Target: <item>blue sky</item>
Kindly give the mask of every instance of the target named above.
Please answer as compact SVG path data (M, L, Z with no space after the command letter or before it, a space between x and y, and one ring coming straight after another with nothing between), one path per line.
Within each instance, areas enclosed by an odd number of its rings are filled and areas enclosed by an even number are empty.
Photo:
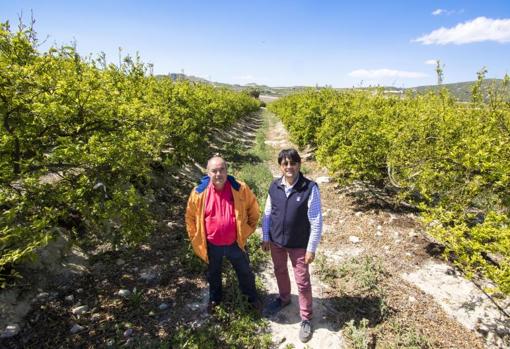
M273 0L227 1L203 0L159 1L105 0L99 1L0 0L0 20L16 24L20 12L27 21L32 10L36 21L35 27L40 39L49 38L40 49L44 51L51 45L67 45L75 40L80 55L87 56L105 52L109 61L118 62L118 47L125 54L139 54L144 62L154 64L154 74L181 72L221 82L244 84L251 83L266 84L271 86L314 85L340 87L387 85L406 87L435 84L437 79L433 62L438 59L444 64L444 83L474 80L478 71L485 66L488 70L488 77L501 78L510 71L510 0L462 1L425 1L421 0L389 1L283 1Z

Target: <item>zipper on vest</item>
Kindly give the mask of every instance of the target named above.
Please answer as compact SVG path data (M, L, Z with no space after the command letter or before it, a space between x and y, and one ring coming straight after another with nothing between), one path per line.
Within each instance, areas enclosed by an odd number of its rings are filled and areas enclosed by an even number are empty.
M294 189L291 189L291 191L288 196L286 195L285 190L284 188L283 191L286 198L285 204L284 217L282 225L283 225L282 233L285 239L286 226L285 228L286 217L288 202L290 198L295 191Z

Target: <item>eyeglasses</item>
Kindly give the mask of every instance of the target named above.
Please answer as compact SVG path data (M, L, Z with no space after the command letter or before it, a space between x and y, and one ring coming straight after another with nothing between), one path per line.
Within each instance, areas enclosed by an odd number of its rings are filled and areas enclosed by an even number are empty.
M288 166L286 165L294 166L298 164L298 162L292 161L282 161L281 164L281 166Z

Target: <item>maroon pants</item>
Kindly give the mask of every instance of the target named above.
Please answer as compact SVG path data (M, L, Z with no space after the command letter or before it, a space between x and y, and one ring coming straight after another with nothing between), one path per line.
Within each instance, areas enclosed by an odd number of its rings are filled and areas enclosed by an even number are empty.
M301 320L311 320L312 316L312 291L308 264L305 264L305 259L306 249L302 248L285 248L271 243L271 254L274 266L274 271L278 286L280 299L285 303L290 301L291 287L287 263L287 257L290 258L294 273L295 279L298 289L300 312Z

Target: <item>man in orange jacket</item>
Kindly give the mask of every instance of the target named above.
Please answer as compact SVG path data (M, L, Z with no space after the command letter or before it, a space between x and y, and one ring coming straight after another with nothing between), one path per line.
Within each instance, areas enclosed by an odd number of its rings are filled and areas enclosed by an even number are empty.
M247 296L248 300L257 310L261 311L261 304L255 286L255 278L250 266L248 255L245 248L248 237L255 231L260 214L256 197L246 184L227 174L227 165L224 159L219 156L213 156L207 163L208 174L202 178L198 186L193 189L189 198L185 216L187 231L195 254L208 264L207 277L209 285L209 312L222 301L222 267L223 257L227 258L232 264L236 272L240 288L243 294Z

